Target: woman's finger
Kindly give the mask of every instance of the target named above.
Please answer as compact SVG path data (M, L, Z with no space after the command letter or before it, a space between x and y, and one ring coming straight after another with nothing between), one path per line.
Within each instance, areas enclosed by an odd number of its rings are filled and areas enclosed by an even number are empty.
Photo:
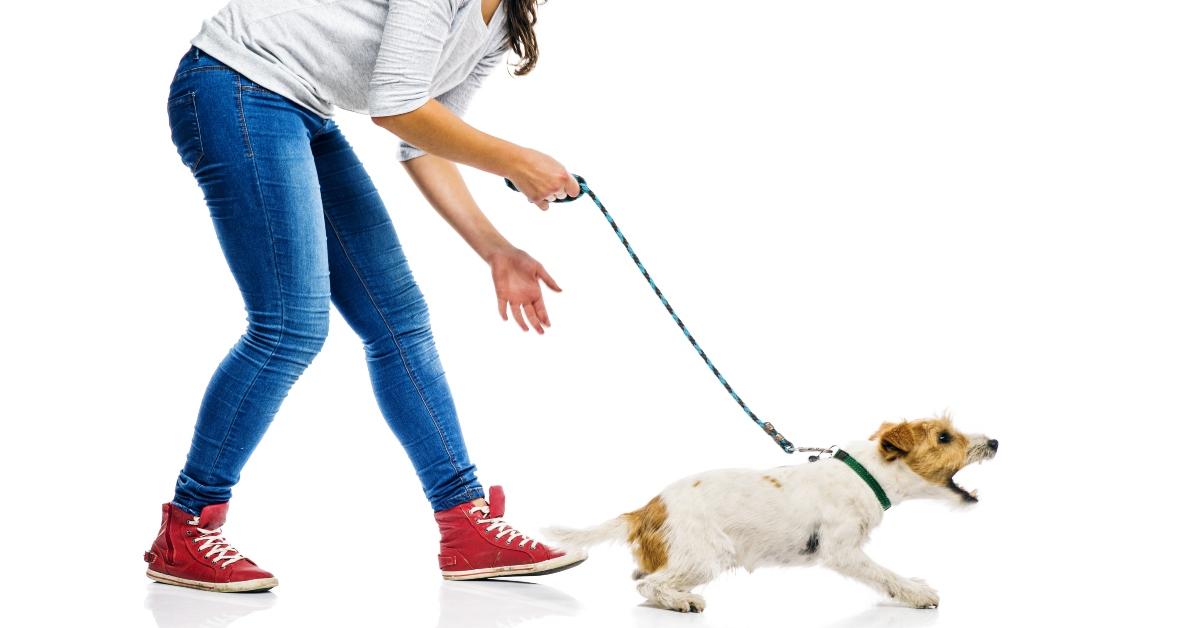
M541 279L547 286L557 292L561 292L562 290L553 278L549 274L544 267L539 266L537 273L537 277Z
M581 194L581 189L579 185L578 180L574 176L570 176L568 181L566 191L569 196L575 197Z
M539 335L544 334L543 324L532 304L524 303L522 305L522 309L530 324Z
M508 320L507 311L507 303L505 299L498 297L497 300L499 312L502 320L506 321Z
M514 303L510 303L513 319L523 331L528 331L528 327L522 314L521 308L518 303L512 302Z
M544 302L540 297L533 302L533 306L539 318L546 327L550 327L551 325L550 321Z

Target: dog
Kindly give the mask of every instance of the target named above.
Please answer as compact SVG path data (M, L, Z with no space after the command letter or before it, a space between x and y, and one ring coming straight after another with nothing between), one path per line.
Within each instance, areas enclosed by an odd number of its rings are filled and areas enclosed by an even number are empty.
M832 457L821 457L807 463L766 470L724 469L704 472L676 481L640 508L588 529L553 527L545 530L546 536L566 547L581 548L607 541L623 541L629 545L637 565L634 575L637 589L653 606L684 612L702 612L706 601L691 590L740 565L748 571L764 566L822 565L867 585L905 605L916 608L934 608L940 603L936 590L921 579L902 577L873 561L861 548L890 505L916 498L938 499L961 505L977 503L977 494L958 486L953 476L965 466L995 457L999 442L982 434L962 435L946 416L884 424L867 440L849 444Z

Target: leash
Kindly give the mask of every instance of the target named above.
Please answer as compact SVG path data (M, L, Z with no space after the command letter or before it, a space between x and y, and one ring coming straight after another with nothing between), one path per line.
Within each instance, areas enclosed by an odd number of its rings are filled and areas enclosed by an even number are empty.
M579 185L581 192L579 196L553 200L557 203L573 202L585 194L593 201L624 246L627 252L660 301L692 346L724 388L752 421L778 444L786 453L791 454L798 451L819 452L809 460L813 460L823 453L831 453L831 448L797 447L775 429L771 423L762 421L748 406L734 390L703 350L655 283L613 218L583 177L573 174ZM520 192L514 183L506 178L505 183L512 190Z

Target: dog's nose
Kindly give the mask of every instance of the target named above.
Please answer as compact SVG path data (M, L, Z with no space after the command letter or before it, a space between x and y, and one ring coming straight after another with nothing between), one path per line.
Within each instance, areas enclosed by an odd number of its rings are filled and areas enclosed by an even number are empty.
M998 440L994 439L989 439L987 445L991 450L996 451L998 450Z

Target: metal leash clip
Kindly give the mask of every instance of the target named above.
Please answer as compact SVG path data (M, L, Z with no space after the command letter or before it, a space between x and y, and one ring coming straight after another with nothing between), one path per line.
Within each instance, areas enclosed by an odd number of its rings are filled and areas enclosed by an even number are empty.
M830 447L822 449L814 448L805 449L808 451L815 451L818 452L808 457L808 462L816 462L821 459L830 459L834 457L839 449L838 445L831 445Z

